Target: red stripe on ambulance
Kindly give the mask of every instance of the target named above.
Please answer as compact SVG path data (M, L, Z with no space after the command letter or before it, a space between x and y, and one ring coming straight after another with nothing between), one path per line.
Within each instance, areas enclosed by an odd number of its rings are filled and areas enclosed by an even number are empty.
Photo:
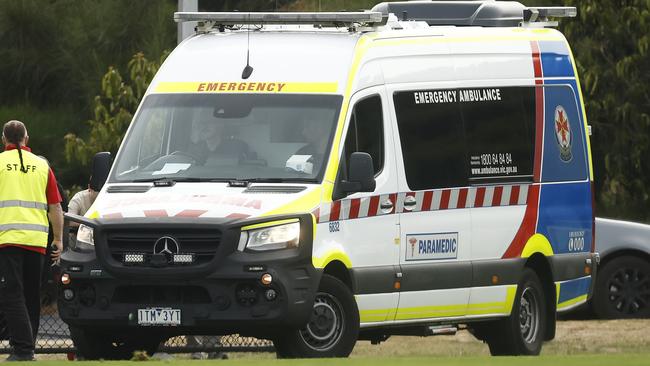
M341 205L341 201L336 201L332 203L331 209L329 217L329 221L335 221L339 220L340 209Z
M175 215L177 217L187 217L194 218L198 217L207 212L209 211L205 210L195 210L187 209L180 212Z
M520 187L518 186L513 186L510 193L509 205L517 205L519 201L519 195Z
M360 199L356 198L351 201L349 219L354 219L359 217L359 213L361 201Z
M168 217L167 211L165 210L144 210L144 216L147 217Z
M483 207L483 205L486 187L479 187L477 190L474 206L475 207Z
M467 207L467 202L468 190L467 188L463 188L461 189L460 189L458 197L458 202L456 206L458 209Z

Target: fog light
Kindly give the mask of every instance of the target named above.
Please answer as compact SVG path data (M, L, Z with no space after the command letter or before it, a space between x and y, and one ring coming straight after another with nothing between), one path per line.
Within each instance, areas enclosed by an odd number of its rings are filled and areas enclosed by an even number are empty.
M185 263L185 264L194 262L194 255L192 254L174 254L172 258L172 262L181 264Z
M145 255L141 253L125 253L123 258L123 262L126 263L144 263L145 257Z
M267 273L266 273L261 276L261 283L265 285L269 285L272 283L273 279L271 274Z
M65 289L63 292L64 299L68 301L72 300L74 297L74 291L71 289Z
M63 273L61 276L61 283L65 285L67 285L71 283L71 279L69 274L67 273Z
M265 292L265 296L266 300L271 301L273 301L277 296L277 294L275 290L273 289L269 289Z

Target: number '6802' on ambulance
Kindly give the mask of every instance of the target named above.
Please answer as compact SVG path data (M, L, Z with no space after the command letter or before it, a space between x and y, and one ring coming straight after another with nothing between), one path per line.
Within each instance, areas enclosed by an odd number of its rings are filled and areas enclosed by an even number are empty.
M554 339L556 313L582 304L589 298L598 256L594 250L591 158L587 125L579 83L569 45L550 18L575 15L575 8L528 8L514 1L426 2L381 3L368 13L175 13L176 21L198 21L196 33L173 50L153 79L113 162L107 152L96 155L93 176L106 182L86 217L67 216L82 225L62 257L63 279L59 308L79 352L88 358L126 358L134 348L153 352L161 341L173 336L238 334L272 340L280 357L339 357L349 355L358 339L381 343L392 335L429 335L454 333L462 325L487 344L492 354L539 354L543 341Z

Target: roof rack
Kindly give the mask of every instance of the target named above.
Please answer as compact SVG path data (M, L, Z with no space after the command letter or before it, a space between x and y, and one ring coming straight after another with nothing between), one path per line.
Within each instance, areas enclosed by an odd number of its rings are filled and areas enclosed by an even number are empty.
M374 26L385 25L389 16L378 12L174 12L174 19L176 22L199 21L199 26L197 30L207 30L215 26L221 26L254 24L258 25L269 24L311 24L319 26L342 26L353 27L358 24Z
M492 0L476 1L420 1L385 2L378 4L371 10L385 14L393 13L401 20L424 21L430 25L478 26L493 27L506 27L529 26L533 27L556 26L557 22L549 22L547 18L558 17L575 17L577 13L576 7L527 7L516 1L496 1Z

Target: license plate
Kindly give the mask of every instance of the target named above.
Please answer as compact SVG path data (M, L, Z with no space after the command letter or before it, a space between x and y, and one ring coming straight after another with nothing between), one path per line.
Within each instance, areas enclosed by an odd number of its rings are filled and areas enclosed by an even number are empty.
M144 326L158 325L159 326L173 326L181 324L181 309L161 308L147 308L145 309L138 309L138 324Z

